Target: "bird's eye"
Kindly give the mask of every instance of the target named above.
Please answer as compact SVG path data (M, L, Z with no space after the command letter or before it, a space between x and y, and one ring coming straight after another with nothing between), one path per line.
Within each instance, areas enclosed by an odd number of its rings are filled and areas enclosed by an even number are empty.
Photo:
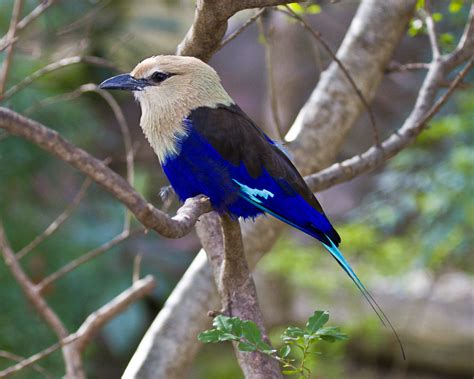
M150 76L150 80L155 83L160 83L169 78L172 74L156 71Z

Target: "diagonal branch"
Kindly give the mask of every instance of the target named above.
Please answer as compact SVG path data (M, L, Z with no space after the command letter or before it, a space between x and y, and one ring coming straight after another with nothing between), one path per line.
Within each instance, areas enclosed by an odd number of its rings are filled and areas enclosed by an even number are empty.
M176 215L171 217L157 209L143 198L126 180L106 166L103 162L93 157L82 149L78 148L54 131L36 122L6 108L0 107L0 128L12 134L23 138L34 143L49 153L70 164L91 178L125 205L145 227L151 229L168 238L179 238L188 233L194 225L199 216L211 210L210 202L203 196L198 196L187 200L183 206L178 210Z
M227 20L239 11L252 8L260 8L284 4L294 2L294 0L214 0L197 0L194 21L183 40L179 45L177 49L177 54L197 57L204 61L208 61L212 56L221 46L221 41L224 36L227 29ZM303 0L298 0L296 2L300 2Z
M219 50L236 38L245 30L258 19L259 19L261 15L265 12L266 8L261 8L252 16L237 29L222 41L219 46Z
M59 269L42 280L36 285L37 289L40 293L44 291L44 289L54 282L85 263L97 257L123 242L139 231L137 230L132 232L125 230L110 240L98 247L89 251L78 258L71 261L66 264Z
M129 307L132 304L139 299L149 294L155 286L155 279L150 275L147 276L134 282L131 287L128 288L99 309L90 314L75 333L78 337L76 344L79 351L83 351L93 336L109 321Z
M418 135L427 127L430 120L446 102L473 66L473 57L457 75L450 85L448 89L431 107L426 113L421 113L420 110L425 107L425 102L428 101L431 94L421 91L424 96L418 99L417 104L412 113L403 126L383 142L380 147L372 147L365 152L339 163L336 163L329 167L315 174L307 176L305 179L309 187L314 191L320 191L350 180L364 173L370 172L375 169L402 150L415 140ZM424 88L431 86L431 80L440 80L442 72L442 65L432 65L425 81Z
M79 191L76 195L72 201L60 215L40 234L33 239L30 243L17 252L16 256L19 261L28 254L60 228L61 225L70 217L73 212L82 201L91 183L91 180L86 180L81 187Z
M3 358L8 359L14 361L18 363L23 361L27 359L25 358L9 352L8 351L0 350L0 358ZM47 372L44 368L38 365L32 365L31 368L48 379L53 379L53 376Z
M16 364L5 369L0 372L0 379L5 378L30 366L53 353L59 349L63 348L72 343L79 337L73 334L67 337L37 353L21 361Z
M2 96L0 91L0 101L3 101L11 97L32 83L36 80L45 75L63 68L72 65L80 63L87 63L93 65L115 69L115 66L113 65L105 59L99 57L91 56L74 56L72 57L64 58L58 61L49 64L43 67L26 77L21 81L8 89Z

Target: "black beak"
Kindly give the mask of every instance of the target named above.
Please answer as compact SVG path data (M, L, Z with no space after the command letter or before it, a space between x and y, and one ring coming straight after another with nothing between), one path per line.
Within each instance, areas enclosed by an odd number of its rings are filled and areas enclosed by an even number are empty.
M117 90L140 91L144 89L148 84L146 80L142 79L136 79L132 76L128 74L122 74L110 78L102 82L98 87L102 89Z

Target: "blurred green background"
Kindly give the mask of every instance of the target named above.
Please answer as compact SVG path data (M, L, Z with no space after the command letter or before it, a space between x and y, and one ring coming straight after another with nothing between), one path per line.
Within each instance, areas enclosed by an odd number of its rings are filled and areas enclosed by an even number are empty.
M371 289L398 328L408 350L409 362L401 362L392 337L379 323L344 273L314 242L294 231L287 231L272 252L264 258L255 274L260 298L272 336L277 337L284 326L301 324L315 309L329 309L332 321L350 335L347 342L321 346L322 354L315 359L313 372L317 378L471 378L474 373L473 267L474 179L474 93L472 86L459 92L416 142L378 171L323 192L319 197L343 238L342 248L366 285ZM192 1L65 0L52 7L23 33L16 47L7 89L47 63L75 55L93 55L107 58L123 71L129 70L140 60L154 54L172 53L193 20L194 6ZM132 238L48 287L47 299L71 330L77 328L86 316L131 284L133 260L138 253L143 257L142 274L152 273L159 283L152 296L140 302L108 324L85 352L85 365L90 378L119 378L141 337L200 247L194 233L178 240L168 240L150 233ZM18 251L42 231L71 202L84 180L78 172L30 144L0 132L0 211L11 245ZM49 126L100 159L111 158L110 166L124 176L126 171L122 137L111 110L97 94L89 93L71 100L57 99L44 106L44 99L73 91L85 83L97 83L117 71L78 63L44 76L1 104ZM74 258L112 238L122 230L124 207L93 184L79 208L61 229L21 262L36 282ZM330 60L298 26L277 13L265 16L264 25L273 25L270 38L282 124L289 126ZM211 59L228 91L259 125L271 131L272 118L267 94L265 52L255 24ZM0 349L27 357L55 342L55 337L36 316L3 263L0 263ZM373 106L384 137L395 130L411 108L423 75L422 71L386 75ZM115 94L130 124L136 159L135 187L153 203L160 206L159 188L167 184L157 161L138 127L139 107L128 94ZM309 17L336 50L359 3L321 1L321 12ZM241 378L230 346L204 346L192 370L190 378ZM450 49L459 36L469 8L469 1L436 1L444 49ZM393 58L404 63L430 60L428 40L414 22ZM344 159L368 147L370 128L365 115L354 129L338 158ZM40 363L57 378L64 372L59 351ZM0 35L8 30L13 0L0 1ZM231 20L229 30L234 30L251 14L245 12ZM14 378L33 378L38 374L26 369ZM27 0L22 13L26 14L39 2ZM0 370L12 363L0 358Z

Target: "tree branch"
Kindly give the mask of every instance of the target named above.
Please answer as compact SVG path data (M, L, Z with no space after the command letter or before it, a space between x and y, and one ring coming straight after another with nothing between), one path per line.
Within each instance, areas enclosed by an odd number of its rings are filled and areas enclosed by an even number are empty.
M127 308L137 300L143 297L151 292L155 286L155 279L150 275L134 282L131 287L128 288L106 304L94 312L89 315L79 328L75 334L79 337L75 342L79 351L83 351L92 338L105 324Z
M435 91L437 87L435 83L440 83L443 71L443 64L432 65L424 83L415 107L403 126L383 142L380 147L372 147L363 153L341 162L335 164L315 174L304 177L308 185L313 191L320 191L350 180L364 173L372 171L405 148L416 139L416 138L427 126L430 120L446 102L468 72L473 67L473 57L464 68L460 71L447 90L425 114L420 111L425 108L427 103L433 103L429 100L433 97L432 91Z
M290 3L296 1L288 0L197 0L194 20L192 25L182 42L178 45L177 53L179 55L193 56L207 62L220 47L221 41L224 36L227 29L227 20L237 12L245 9L260 8ZM300 2L303 0L298 0L296 2Z
M266 9L265 8L261 8L252 16L245 22L236 30L223 40L222 41L219 46L219 50L236 38L253 23L264 13Z
M264 335L266 334L262 315L258 303L256 289L245 258L240 227L236 221L225 215L219 217L217 213L213 212L201 217L200 222L197 226L197 231L207 255L213 271L218 293L222 304L224 314L231 317L237 316L243 320L251 320L256 323ZM254 379L281 378L279 363L274 359L259 352L247 353L240 352L234 343L234 348L241 368L246 378Z
M56 232L65 221L70 217L73 212L81 202L86 194L87 190L90 186L92 180L86 180L81 187L79 191L72 201L58 217L40 234L33 239L30 243L17 252L16 256L18 260L20 260L32 251L46 239Z
M11 134L21 137L36 144L44 150L75 167L100 185L125 205L145 227L151 229L168 238L178 238L188 233L194 225L199 216L212 210L210 202L203 196L188 199L172 218L162 212L149 203L122 177L107 167L104 163L72 144L56 132L36 122L6 108L0 107L0 128L4 129Z
M8 89L3 95L0 92L0 101L4 101L23 89L41 77L47 74L72 65L80 63L86 63L94 65L101 67L106 67L110 68L115 69L116 67L106 60L102 58L93 56L74 56L72 57L64 58L58 61L49 64L32 73L21 81Z
M80 266L85 263L95 258L108 251L119 244L123 242L129 238L138 231L138 230L133 233L127 230L125 230L110 240L98 247L69 262L53 273L49 275L36 285L38 291L42 292L50 285L55 281L59 279Z
M25 358L20 356L9 352L7 351L0 350L0 357L3 358L15 361L16 362L21 362L27 359ZM38 365L32 365L31 368L35 371L47 378L49 379L53 379L53 376L47 372L44 368Z

